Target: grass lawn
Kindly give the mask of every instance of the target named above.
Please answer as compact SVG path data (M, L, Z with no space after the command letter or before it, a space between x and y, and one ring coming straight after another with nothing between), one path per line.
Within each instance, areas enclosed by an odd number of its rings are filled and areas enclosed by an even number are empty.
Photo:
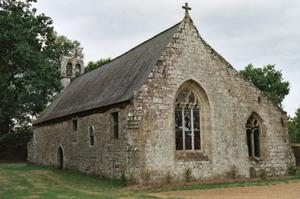
M156 198L148 194L164 191L186 190L199 189L207 189L228 187L243 186L263 185L283 183L287 183L300 180L300 168L299 168L296 176L284 179L268 180L260 180L252 182L238 182L222 183L200 184L195 184L176 186L167 186L151 188L135 189L128 189L122 181L110 180L102 179L74 171L65 170L65 171L58 170L50 167L43 167L28 165L20 163L16 164L4 164L3 162L0 166L0 198L8 199L23 198L29 199L38 198L78 198L82 199L97 198Z

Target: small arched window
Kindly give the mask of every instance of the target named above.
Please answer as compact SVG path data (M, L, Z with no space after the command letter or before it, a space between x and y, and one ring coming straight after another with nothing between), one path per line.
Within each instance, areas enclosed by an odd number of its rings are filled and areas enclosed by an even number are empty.
M72 64L70 63L68 63L66 67L66 72L67 76L71 77L73 73L72 68Z
M191 88L185 88L177 95L175 109L175 120L176 142L176 150L200 150L201 148L200 122L200 110L198 98L195 94Z
M247 141L249 157L254 157L259 158L260 156L260 140L261 128L260 121L257 115L256 114L252 114L247 121L246 125Z

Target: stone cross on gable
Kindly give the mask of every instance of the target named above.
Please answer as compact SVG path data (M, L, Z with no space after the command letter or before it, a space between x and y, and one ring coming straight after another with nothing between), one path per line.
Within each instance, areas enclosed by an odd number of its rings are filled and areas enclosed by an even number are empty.
M187 2L186 2L184 6L181 7L185 10L185 14L188 15L189 14L189 10L193 9L190 7L189 6Z

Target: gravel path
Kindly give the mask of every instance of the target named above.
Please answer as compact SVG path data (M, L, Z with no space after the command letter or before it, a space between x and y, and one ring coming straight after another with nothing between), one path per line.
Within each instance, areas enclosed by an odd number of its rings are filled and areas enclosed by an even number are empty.
M300 182L295 183L281 184L274 185L264 186L243 187L225 188L220 189L202 190L183 191L167 192L158 193L152 195L162 198L171 198L194 199L208 199L206 198L213 199L254 199L252 198L259 199L300 199Z

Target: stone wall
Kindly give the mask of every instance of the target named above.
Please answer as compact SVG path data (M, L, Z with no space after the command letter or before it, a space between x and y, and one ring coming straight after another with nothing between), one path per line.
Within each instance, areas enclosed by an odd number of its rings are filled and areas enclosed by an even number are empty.
M58 148L62 147L64 155L64 168L80 170L87 173L99 175L111 178L120 178L126 172L127 158L127 121L129 109L129 106L123 109L115 108L103 113L97 113L87 116L73 118L78 120L78 131L74 132L72 126L72 119L69 120L34 128L34 136L32 140L29 144L29 161L36 164L58 166ZM114 139L112 131L112 122L111 113L114 112L119 112L119 118L120 126L119 139ZM95 145L90 147L88 127L93 125L95 129Z
M273 104L255 87L241 78L238 73L219 55L204 42L200 37L190 18L186 18L175 35L150 75L147 82L135 95L135 107L140 107L143 113L140 128L140 134L132 135L139 141L140 151L141 169L145 173L141 176L144 180L163 181L169 177L180 181L184 180L187 171L191 171L193 179L202 179L234 177L245 177L266 175L271 176L287 175L289 166L295 163L288 143L287 124L286 114ZM203 148L201 152L196 152L197 157L209 157L201 160L188 158L182 159L175 149L174 104L176 95L181 86L186 84L195 84L200 92L205 92L209 106L204 114L205 119L200 119L206 130L202 132ZM262 119L262 137L261 148L263 153L260 159L249 160L246 136L246 122L252 113L257 113ZM187 152L186 158L196 156Z

